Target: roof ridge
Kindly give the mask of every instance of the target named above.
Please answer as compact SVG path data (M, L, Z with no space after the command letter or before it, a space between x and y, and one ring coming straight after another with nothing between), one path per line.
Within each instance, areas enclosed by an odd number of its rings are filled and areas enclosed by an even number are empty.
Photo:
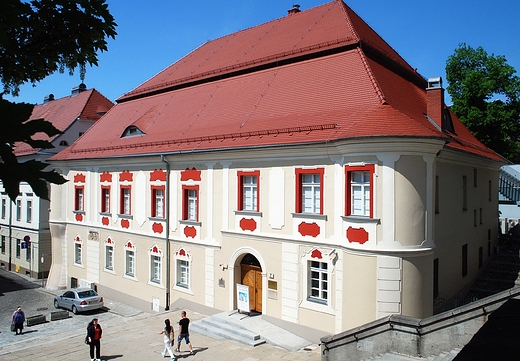
M223 134L211 136L204 136L170 140L149 142L135 143L124 145L101 147L85 149L71 149L70 153L79 153L101 151L115 149L123 149L144 147L151 145L155 147L157 146L188 143L196 142L220 140L239 138L247 138L255 136L273 135L308 132L315 131L315 130L320 131L328 129L334 129L338 126L334 123L327 124L313 125L287 128L270 129L266 130L244 132Z

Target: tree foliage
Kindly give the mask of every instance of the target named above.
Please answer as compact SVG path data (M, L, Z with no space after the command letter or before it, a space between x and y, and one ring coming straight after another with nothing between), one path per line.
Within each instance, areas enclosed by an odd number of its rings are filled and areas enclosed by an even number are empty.
M449 84L447 90L453 101L452 110L480 141L509 160L516 163L520 162L520 78L515 74L516 70L508 64L504 56L489 55L481 46L475 49L465 44L461 44L447 60L446 71L447 80Z
M34 106L25 103L15 104L2 99L4 94L18 95L22 84L27 83L35 84L56 71L63 72L67 70L71 75L78 66L83 74L87 65L98 65L98 52L107 50L107 40L116 36L116 24L104 0L34 0L30 1L16 0L0 1L0 80L2 84L0 95L0 125L2 129L0 133L0 179L13 202L19 191L19 182L24 181L28 182L38 196L48 200L47 182L59 184L66 182L64 178L54 171L44 171L48 164L34 160L19 163L13 152L16 142L24 142L37 149L46 149L54 147L49 141L33 140L34 134L42 132L50 137L60 133L51 123L41 119L27 121Z

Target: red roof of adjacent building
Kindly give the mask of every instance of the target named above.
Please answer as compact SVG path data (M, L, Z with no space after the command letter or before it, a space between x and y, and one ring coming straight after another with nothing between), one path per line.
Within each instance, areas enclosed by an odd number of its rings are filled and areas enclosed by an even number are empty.
M65 97L54 100L49 100L42 104L35 105L31 114L28 120L43 119L50 122L59 130L63 132L74 122L80 119L87 120L96 121L110 109L114 104L95 89L90 89ZM14 153L17 156L33 154L37 153L40 149L35 149L25 143L17 143ZM60 135L49 137L44 133L37 133L32 138L36 140L46 140L51 142Z
M427 117L427 82L342 1L335 1L226 36L206 43L141 85L119 98L118 103L79 140L72 146L56 155L53 159L82 159L192 151L204 151L250 147L259 147L327 142L345 139L372 137L421 137L445 139L447 146L496 160L503 159L476 140L452 113L452 117L456 134L441 131ZM129 137L122 136L130 125L136 127L143 133Z

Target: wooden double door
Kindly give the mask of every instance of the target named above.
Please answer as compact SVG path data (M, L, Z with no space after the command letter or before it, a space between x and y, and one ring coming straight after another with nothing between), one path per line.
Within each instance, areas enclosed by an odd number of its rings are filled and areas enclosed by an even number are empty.
M262 312L262 277L261 268L257 266L241 264L242 281L240 282L244 285L247 285L249 288L250 311Z

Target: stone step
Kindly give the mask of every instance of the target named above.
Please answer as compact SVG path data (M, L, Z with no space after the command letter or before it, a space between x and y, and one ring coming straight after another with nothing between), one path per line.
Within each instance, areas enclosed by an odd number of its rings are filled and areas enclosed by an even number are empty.
M252 346L257 346L266 342L259 334L250 331L232 322L226 322L226 320L222 318L212 317L207 317L191 323L190 328L195 332L215 338L220 339L228 339Z

